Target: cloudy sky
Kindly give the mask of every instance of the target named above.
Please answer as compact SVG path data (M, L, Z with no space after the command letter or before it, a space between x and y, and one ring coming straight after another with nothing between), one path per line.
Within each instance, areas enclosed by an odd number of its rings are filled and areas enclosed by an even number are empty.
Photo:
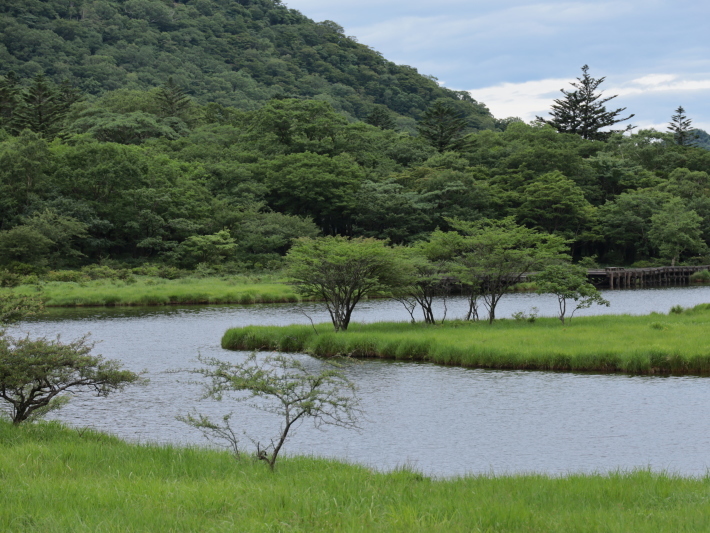
M620 95L607 106L628 107L627 112L637 114L631 122L640 127L654 127L664 130L674 110L681 104L696 126L710 131L710 44L707 31L710 20L710 5L698 0L438 0L284 0L288 6L317 21L332 20L344 27L346 34L379 51L389 60L415 67L423 74L433 75L449 88L471 91L474 98L486 104L497 117L518 116L526 120L547 112L553 99L579 75L581 66L588 63L592 77L607 77L601 88L607 96Z

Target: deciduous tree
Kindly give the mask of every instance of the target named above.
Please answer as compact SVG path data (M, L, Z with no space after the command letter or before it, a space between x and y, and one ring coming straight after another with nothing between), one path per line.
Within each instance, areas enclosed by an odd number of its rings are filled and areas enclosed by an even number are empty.
M249 406L279 416L281 425L278 435L265 445L257 439L253 439L256 445L256 458L265 461L273 471L280 452L289 434L307 419L311 419L316 427L328 425L357 429L357 419L360 412L355 386L344 374L341 367L333 362L323 363L326 367L315 373L296 357L278 354L261 357L251 353L242 363L232 363L213 358L198 357L199 361L205 366L191 371L206 378L204 397L220 400L228 395L233 399L241 402L257 400ZM191 414L179 419L200 430L208 437L226 440L235 453L239 454L238 434L230 425L229 416L225 417L223 425L216 424L203 415Z
M587 308L594 304L609 306L609 302L603 298L600 292L588 281L586 269L567 263L548 265L543 271L534 276L534 280L537 286L536 293L541 294L552 294L557 297L559 309L559 319L564 325L568 306L568 300L572 300L576 304L570 316L570 323L574 314L578 310Z
M368 238L356 238L352 239L337 236L314 239L306 238L298 239L286 257L288 267L287 272L290 282L301 295L309 297L316 297L324 301L331 317L335 332L347 330L355 306L365 297L370 296L382 291L390 291L404 285L407 280L407 262L402 260L402 253L399 249L388 247L385 241Z
M105 360L101 356L91 355L92 345L85 337L70 343L63 343L57 340L21 338L17 339L4 335L0 340L0 399L6 403L13 423L18 424L41 416L64 405L69 398L63 393L93 392L103 397L114 391L121 390L127 385L141 381L140 375L121 368L120 362L116 360Z

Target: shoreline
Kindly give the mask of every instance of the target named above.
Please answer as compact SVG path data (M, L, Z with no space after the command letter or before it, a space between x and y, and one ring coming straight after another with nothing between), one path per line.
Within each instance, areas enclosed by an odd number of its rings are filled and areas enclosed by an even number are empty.
M640 315L603 315L575 318L571 324L563 325L557 318L538 318L534 323L511 319L499 319L492 325L482 322L451 321L441 325L426 325L422 323L384 322L365 324L352 324L346 332L334 333L331 324L280 326L252 326L228 329L222 337L221 346L229 350L299 352L319 357L343 356L415 361L479 369L620 373L635 375L710 375L710 304L702 304L679 313Z
M570 473L558 476L535 473L507 474L477 474L448 478L432 478L406 467L387 472L334 459L285 455L272 473L265 465L246 456L237 461L230 453L207 448L135 444L89 429L75 429L48 421L14 427L4 420L0 424L0 464L3 474L3 504L0 509L0 529L11 531L277 531L493 531L634 531L645 532L705 530L710 516L710 476L684 476L662 471L638 470L597 473Z

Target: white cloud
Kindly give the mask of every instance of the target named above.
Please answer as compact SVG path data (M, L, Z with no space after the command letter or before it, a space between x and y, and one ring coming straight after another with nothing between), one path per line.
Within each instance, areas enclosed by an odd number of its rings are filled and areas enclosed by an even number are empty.
M616 94L624 96L645 94L655 92L677 92L706 90L710 89L710 79L679 79L681 76L670 74L653 74L638 78L633 80L617 88L611 89Z
M533 120L536 115L545 115L549 110L553 100L562 96L559 91L562 88L569 89L571 79L555 78L519 83L506 83L469 91L473 98L487 105L493 114L498 117L518 116L526 121ZM682 93L710 90L710 79L683 79L680 75L670 74L649 74L608 88L603 88L604 94L625 97L649 96L659 93L664 93L682 100ZM656 127L658 123L649 122L638 124L643 127ZM703 127L698 123L698 127Z
M503 117L518 116L526 121L534 120L535 116L546 112L550 107L552 100L561 96L559 89L569 87L569 79L558 78L516 83L505 83L490 87L469 91L473 98L487 105L495 117Z

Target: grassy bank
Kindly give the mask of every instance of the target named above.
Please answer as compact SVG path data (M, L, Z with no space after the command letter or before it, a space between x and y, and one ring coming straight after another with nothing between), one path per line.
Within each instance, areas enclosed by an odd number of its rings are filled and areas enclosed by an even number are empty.
M500 320L491 325L485 322L454 322L433 326L423 324L397 323L352 324L348 331L335 334L329 324L318 325L315 332L312 326L265 327L256 326L228 329L222 340L223 348L239 350L272 350L310 353L318 356L347 355L426 361L443 364L480 368L620 372L639 374L662 373L687 374L710 374L710 304L704 304L678 314L638 316L616 315L577 318L569 325L563 325L555 318L540 318L533 323L513 320Z
M409 471L378 473L363 467L314 458L286 458L272 474L265 465L248 459L237 462L227 453L197 449L127 444L115 438L89 431L79 432L53 424L41 424L15 428L0 421L0 530L8 532L229 531L269 532L276 531L535 531L554 532L605 531L609 532L704 531L710 527L710 480L640 472L599 475L571 475L557 479L539 475L507 476L474 476L449 480L434 480Z
M179 304L219 304L236 303L240 304L296 302L300 299L290 286L273 279L254 281L244 277L234 276L230 277L186 278L171 280L155 277L139 276L128 281L103 279L80 282L50 282L32 285L21 285L12 289L0 289L0 292L10 291L27 295L40 295L47 307L95 306L170 305Z

